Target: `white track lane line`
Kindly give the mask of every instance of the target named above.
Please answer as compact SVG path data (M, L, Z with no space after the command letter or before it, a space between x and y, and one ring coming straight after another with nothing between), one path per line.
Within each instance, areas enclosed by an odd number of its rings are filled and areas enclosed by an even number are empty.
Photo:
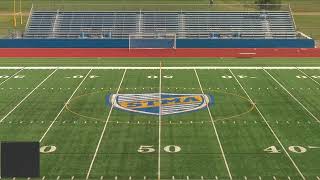
M320 123L320 120L312 113L304 106L301 102L286 89L279 81L272 76L269 72L264 69L263 69L265 73L267 73L277 84L291 96L302 108L308 112L310 116L314 118L316 121Z
M0 67L0 69L23 69L21 68L28 69L37 69L35 70L41 69L45 69L43 70L50 69L54 69L58 68L58 69L83 70L89 69L98 70L102 70L106 69L115 70L125 70L125 69L129 70L133 69L134 70L155 70L160 68L157 66L141 66L133 67L135 66L128 67L122 66L116 66L112 67L108 66L85 66L81 67L77 66L73 66L67 67L68 66L61 67L47 66L37 67L33 67L29 66L31 67ZM172 67L168 66L167 67L163 67L162 69L183 70L204 69L214 69L212 70L219 69L226 69L224 70L233 69L240 69L238 70L245 69L269 69L288 70L292 70L297 68L297 67L291 66L285 66L281 67L273 66L266 67L258 66L239 66L235 67L221 66L181 66L177 67L171 66ZM298 67L300 69L315 69L320 70L319 66L315 67Z
M112 104L106 120L104 126L104 127L101 133L100 138L97 145L96 149L91 162L86 176L86 180L88 180L94 163L95 159L99 149L101 143L108 123L114 106L114 102L112 102ZM116 93L117 94L119 93L121 86L125 76L127 70L125 69L121 80L117 90Z
M298 70L302 73L309 78L314 82L320 86L320 83L310 76L303 71L297 67L297 71Z
M13 77L22 71L24 68L21 69L8 78L0 83L0 86Z
M306 180L305 176L302 173L299 168L296 164L294 160L291 157L282 143L274 131L271 127L266 119L259 109L257 105L255 105L255 107L257 111L266 124L273 135L278 142L281 147L293 165L300 175L303 180ZM230 68L229 70L230 72L238 84L244 92L249 99L252 104L254 104L254 103L249 95L237 78L231 70Z
M50 74L42 81L30 92L19 102L16 106L3 117L0 121L0 123L10 115L16 108L20 106L20 104L22 104L30 95L48 79L58 70L56 69Z
M217 138L218 143L223 157L226 168L227 169L230 180L232 180L233 179L230 170L227 160L225 156L224 150L221 143L217 130L217 129L214 122L213 117L210 110L208 103L206 101L206 105L211 121L212 125L214 129L215 134ZM202 95L205 95L202 87L201 82L200 80L197 72L195 68L194 71L194 72L197 78L200 89L201 89Z
M91 68L88 73L86 75L82 80L80 83L69 98L62 108L56 116L50 125L42 136L39 141L42 142L43 138L44 139L46 135L49 131L55 122L61 114L72 98L82 84L88 76L92 70Z
M159 76L159 99L158 97L159 101L159 122L158 139L158 180L162 179L161 178L161 126L162 108L161 95L162 91L161 93L162 81L162 74L161 63L160 61Z

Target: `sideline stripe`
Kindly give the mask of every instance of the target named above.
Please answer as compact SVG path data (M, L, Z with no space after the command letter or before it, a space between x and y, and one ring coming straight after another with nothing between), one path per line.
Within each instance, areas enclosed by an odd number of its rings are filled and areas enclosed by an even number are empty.
M70 101L79 88L88 76L92 70L93 69L91 69L82 80L78 86L74 91L70 97L64 105L60 111L56 116L52 122L43 135L39 141L42 142L42 141L51 128L52 126L63 111Z
M110 118L114 105L114 103L113 101L109 112L109 113L105 122L105 124L99 140L93 157L91 162L86 176L86 180L88 180L90 175L91 170L93 166L95 159L101 143L103 137L106 130L106 128ZM127 70L125 69L121 79L120 83L116 92L116 96L119 93L121 86L125 76Z
M302 73L309 78L314 82L320 86L320 83L306 73L297 67L297 71L298 70Z
M158 97L159 101L159 122L158 139L158 180L162 179L161 178L161 120L162 108L161 95L162 79L162 66L160 61L159 72L159 99Z
M316 121L320 123L320 120L312 113L304 106L301 102L286 89L279 81L272 76L269 72L264 69L263 69L265 73L267 73L277 84L291 96L298 104L300 104L301 107L309 113L309 115L313 117Z
M206 105L212 124L213 128L214 128L215 134L217 138L220 149L224 160L225 165L229 175L230 180L232 180L233 179L230 171L228 163L225 156L224 150L220 141L220 140L215 124L208 104L207 102ZM201 89L202 95L205 95L203 89L197 72L195 68L194 71L198 81L200 89Z
M33 70L33 69L37 70L42 69L46 70L47 69L63 69L76 70L80 70L84 69L84 70L88 69L99 70L109 69L114 70L112 69L126 70L124 69L131 70L141 70L145 69L148 70L152 70L159 69L159 67L155 66L128 67L124 67L118 66L119 67L101 66L81 66L83 67L77 66L70 66L72 67L64 66L49 66L27 67L23 67L19 66L21 67L0 67L0 69L6 69L4 70L11 69L15 69L13 70L20 69L29 69ZM277 69L281 70L282 69L286 69L291 70L299 68L300 69L320 69L320 67L307 67L283 66L284 67L272 66L267 67L257 66L239 66L235 67L221 66L197 66L173 67L168 66L166 67L162 67L162 69L184 70L205 69L221 69L225 70L232 69L240 69L238 70L245 69Z
M22 71L24 68L21 69L8 78L0 83L0 86L13 77Z
M43 80L29 93L19 102L16 106L3 117L0 121L0 123L10 115L14 110L28 98L35 90L39 87L48 79L59 69L56 69Z
M259 109L257 105L255 105L257 111L264 121L275 138L278 142L289 159L300 175L303 180L306 180L305 176L303 175L298 167L294 161L291 157L282 143L271 127L266 119ZM254 103L251 98L247 92L243 87L241 83L240 83L238 79L231 70L230 68L229 70L230 72L237 82L238 84L244 92L251 102L251 103L255 104Z

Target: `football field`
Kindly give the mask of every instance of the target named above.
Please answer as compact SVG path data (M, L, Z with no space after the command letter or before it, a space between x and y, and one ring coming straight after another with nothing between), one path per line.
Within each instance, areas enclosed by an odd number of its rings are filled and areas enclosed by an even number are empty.
M118 67L105 66L85 67L49 67L45 66L29 67L0 67L0 141L40 141L41 149L41 179L60 180L64 179L137 180L170 180L200 180L204 179L219 180L233 179L238 180L296 180L301 179L320 180L320 67L271 66L238 66L201 66L195 67L167 66L161 65L156 66ZM201 99L202 104L198 106L193 102ZM131 102L121 102L121 98ZM139 109L132 106L144 106Z

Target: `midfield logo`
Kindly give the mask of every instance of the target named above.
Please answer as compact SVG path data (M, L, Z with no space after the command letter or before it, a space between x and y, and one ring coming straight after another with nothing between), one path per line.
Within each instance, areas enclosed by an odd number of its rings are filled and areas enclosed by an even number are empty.
M167 115L195 111L205 108L207 104L212 105L214 101L213 96L200 94L179 94L165 93L161 93L161 99L159 93L150 93L148 94L114 94L107 96L107 102L110 106L110 104L114 103L114 107L122 110L139 113L146 114L155 115L159 115L160 108L161 110L161 115ZM161 103L161 109L160 107Z

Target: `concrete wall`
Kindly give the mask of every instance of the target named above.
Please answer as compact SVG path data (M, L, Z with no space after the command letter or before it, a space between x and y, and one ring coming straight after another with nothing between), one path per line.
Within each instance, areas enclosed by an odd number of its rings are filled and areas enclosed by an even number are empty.
M311 39L177 39L176 44L177 48L315 48L315 41ZM0 39L0 48L129 48L129 39ZM151 48L156 46L155 41L157 40L153 40L151 45L150 43ZM139 46L146 48L149 44L139 44ZM161 40L159 40L160 45L161 44Z

